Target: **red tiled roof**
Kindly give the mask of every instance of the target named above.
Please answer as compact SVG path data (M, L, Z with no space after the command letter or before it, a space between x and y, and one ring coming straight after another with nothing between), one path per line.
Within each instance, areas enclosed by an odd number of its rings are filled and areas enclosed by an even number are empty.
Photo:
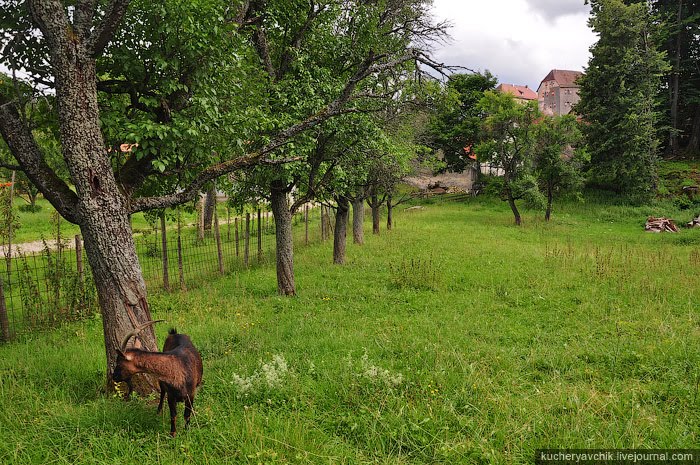
M536 92L535 92L527 86L514 85L508 84L499 84L496 90L503 93L509 93L513 95L517 98L527 100L537 100L538 96Z
M540 87L542 83L549 81L555 81L561 87L579 87L575 81L584 74L580 71L566 70L562 70L552 69L547 75L541 82Z

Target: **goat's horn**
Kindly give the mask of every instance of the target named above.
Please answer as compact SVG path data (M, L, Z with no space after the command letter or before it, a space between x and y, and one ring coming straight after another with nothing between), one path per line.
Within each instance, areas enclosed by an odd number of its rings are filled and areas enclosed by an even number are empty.
M147 327L156 323L166 321L164 320L153 320L142 324L138 326L125 336L122 341L120 345L122 352L126 350L126 346L131 338L137 336L141 331Z

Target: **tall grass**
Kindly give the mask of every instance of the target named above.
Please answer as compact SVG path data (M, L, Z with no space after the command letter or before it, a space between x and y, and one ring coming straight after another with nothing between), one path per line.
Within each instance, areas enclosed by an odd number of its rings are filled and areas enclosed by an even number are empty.
M423 210L400 213L393 231L367 237L364 247L349 244L347 265L332 266L331 242L298 250L295 260L299 298L276 297L275 269L266 267L233 273L187 293L153 294L151 300L154 316L190 334L205 359L205 383L197 397L193 425L173 440L168 437L167 416L157 416L152 400L126 402L102 394L104 360L100 319L77 323L0 347L0 463L212 463L291 464L530 463L538 447L694 448L700 441L700 319L697 304L700 275L699 231L684 231L678 235L654 235L643 233L644 209L567 204L548 225L533 213L525 215L525 226L517 229L503 203L481 199L464 203L433 202ZM162 341L168 327L157 328Z

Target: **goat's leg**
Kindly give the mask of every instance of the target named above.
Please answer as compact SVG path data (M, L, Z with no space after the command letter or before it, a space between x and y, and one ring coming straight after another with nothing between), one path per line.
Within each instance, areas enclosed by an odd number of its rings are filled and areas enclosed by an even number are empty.
M185 423L185 427L189 427L190 417L193 411L193 400L190 396L186 396L184 400L185 405L184 412Z
M177 403L175 397L176 396L168 395L168 403L170 412L171 428L170 435L175 438L176 432L176 425L177 407Z
M160 393L160 399L159 404L157 409L157 413L161 413L166 392L166 385L161 381L159 381Z

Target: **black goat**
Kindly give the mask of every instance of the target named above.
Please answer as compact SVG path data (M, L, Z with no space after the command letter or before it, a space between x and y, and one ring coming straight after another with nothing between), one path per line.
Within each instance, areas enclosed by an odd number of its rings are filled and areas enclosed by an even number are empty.
M196 388L201 384L203 371L201 356L187 335L177 333L176 329L171 329L165 342L163 352L153 352L136 349L126 349L129 340L145 328L157 321L150 321L137 327L123 339L118 355L113 377L114 381L120 382L129 380L132 376L138 373L148 373L158 378L160 387L160 400L157 412L161 413L164 398L167 392L171 423L171 436L175 436L176 428L177 402L185 402L184 416L187 427L192 412Z

